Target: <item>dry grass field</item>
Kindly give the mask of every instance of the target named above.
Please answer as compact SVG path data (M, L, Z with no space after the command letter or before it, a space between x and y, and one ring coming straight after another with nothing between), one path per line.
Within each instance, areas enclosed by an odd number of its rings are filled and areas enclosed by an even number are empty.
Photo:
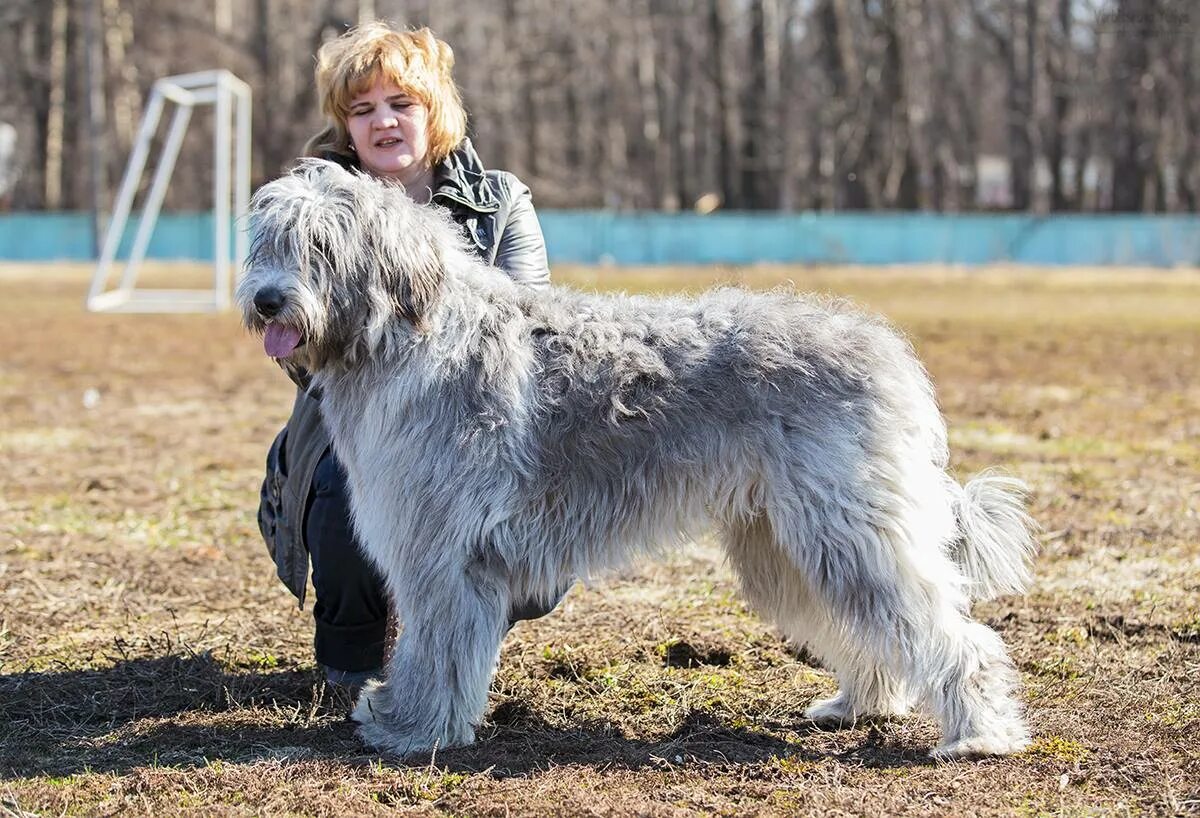
M925 757L938 735L924 716L823 733L800 719L807 701L834 689L828 673L804 663L743 605L714 545L704 540L661 562L574 588L554 615L516 628L506 641L489 714L474 746L404 763L374 756L356 742L342 703L326 696L311 659L311 620L275 579L253 518L265 449L290 408L290 384L231 315L121 316L87 314L80 308L90 271L81 266L0 266L0 730L0 816L130 814L378 815L400 811L461 815L1164 815L1200 813L1200 276L1190 271L728 268L650 270L561 269L556 277L586 287L669 290L726 280L841 293L885 314L910 335L933 376L949 421L957 474L999 465L1029 480L1044 535L1033 592L980 605L976 614L1001 632L1022 671L1035 744L1018 758L935 764ZM155 268L159 281L196 276L196 268Z

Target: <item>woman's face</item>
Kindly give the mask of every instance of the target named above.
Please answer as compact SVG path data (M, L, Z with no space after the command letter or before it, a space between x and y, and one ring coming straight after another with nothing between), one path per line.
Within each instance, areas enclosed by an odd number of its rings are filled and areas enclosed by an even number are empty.
M346 122L351 141L363 169L374 175L393 178L409 186L414 183L427 182L430 169L428 158L428 110L421 102L388 80L376 79L370 86L351 100Z

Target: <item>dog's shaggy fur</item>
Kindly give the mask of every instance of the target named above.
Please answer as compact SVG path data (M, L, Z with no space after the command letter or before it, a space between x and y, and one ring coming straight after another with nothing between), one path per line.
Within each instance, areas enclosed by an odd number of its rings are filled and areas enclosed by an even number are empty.
M511 601L548 596L568 583L716 526L750 603L835 671L841 690L807 709L807 718L836 724L924 707L941 719L940 756L1012 753L1030 740L1014 695L1018 677L997 634L969 618L969 600L1025 590L1034 543L1019 481L988 474L960 487L947 473L947 434L928 378L907 342L881 320L839 303L792 294L721 289L692 298L584 294L560 287L530 292L474 258L454 224L439 209L416 205L398 188L312 159L259 191L252 206L253 250L237 297L248 327L267 334L272 353L309 369L349 483L354 521L364 547L384 575L401 629L384 681L368 685L353 712L364 740L397 755L469 743L485 708Z

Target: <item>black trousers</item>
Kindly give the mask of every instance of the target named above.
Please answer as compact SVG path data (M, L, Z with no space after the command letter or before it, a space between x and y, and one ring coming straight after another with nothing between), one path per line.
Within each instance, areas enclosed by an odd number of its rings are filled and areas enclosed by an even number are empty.
M332 452L326 452L316 467L305 517L305 534L312 566L312 580L316 599L313 610L315 625L314 649L317 662L330 668L351 672L374 670L383 666L387 635L388 601L382 578L358 545L351 526L347 489L344 472ZM563 587L548 606L533 602L515 604L510 613L510 627L517 621L539 618L554 609L568 589Z

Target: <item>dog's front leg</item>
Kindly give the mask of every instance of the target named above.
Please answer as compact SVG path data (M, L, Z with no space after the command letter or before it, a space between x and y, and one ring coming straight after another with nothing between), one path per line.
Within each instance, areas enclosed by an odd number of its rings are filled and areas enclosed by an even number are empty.
M474 564L457 570L429 565L430 571L416 571L409 581L392 584L393 609L403 627L388 663L386 681L367 684L351 715L359 724L358 735L369 745L387 753L401 756L471 743L486 709L488 689L506 628L509 599L507 582Z

